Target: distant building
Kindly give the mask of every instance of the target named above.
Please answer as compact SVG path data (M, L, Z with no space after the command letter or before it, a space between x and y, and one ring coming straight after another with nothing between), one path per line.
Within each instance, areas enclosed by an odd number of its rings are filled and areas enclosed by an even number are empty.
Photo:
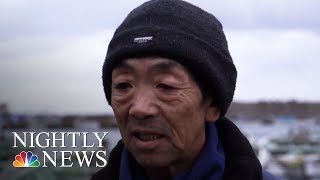
M320 122L320 103L296 102L298 101L279 102L275 101L269 102L264 101L260 102L254 103L249 103L233 102L228 110L227 117L230 117L232 119L241 119L254 120L258 119L262 120L267 119L284 119L282 118L291 119L318 119Z

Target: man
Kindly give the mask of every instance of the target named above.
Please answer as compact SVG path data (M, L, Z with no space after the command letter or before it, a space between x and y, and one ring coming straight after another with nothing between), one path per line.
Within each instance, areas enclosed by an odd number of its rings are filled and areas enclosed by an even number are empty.
M117 29L110 43L103 69L103 83L106 97L114 111L121 134L122 139L112 151L107 166L92 177L93 180L106 179L132 180L139 179L192 179L272 179L266 177L248 141L233 123L224 117L233 98L236 82L237 73L228 49L227 42L220 22L212 15L195 6L183 1L175 0L154 0L145 3L133 10Z

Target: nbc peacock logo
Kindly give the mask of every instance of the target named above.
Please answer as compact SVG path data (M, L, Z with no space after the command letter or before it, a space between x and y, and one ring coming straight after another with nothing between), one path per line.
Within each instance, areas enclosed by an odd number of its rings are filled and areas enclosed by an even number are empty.
M13 162L13 166L16 167L39 167L40 163L38 160L38 156L36 155L32 155L34 154L30 151L27 152L23 151L21 153L15 156L15 161Z

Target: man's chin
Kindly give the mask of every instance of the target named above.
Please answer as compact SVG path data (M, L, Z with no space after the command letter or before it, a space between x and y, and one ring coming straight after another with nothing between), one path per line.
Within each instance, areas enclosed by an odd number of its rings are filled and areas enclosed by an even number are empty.
M170 161L168 157L164 157L160 155L154 155L148 154L150 155L142 154L144 155L140 155L134 156L140 165L144 167L145 168L151 168L164 167L168 167L170 163Z

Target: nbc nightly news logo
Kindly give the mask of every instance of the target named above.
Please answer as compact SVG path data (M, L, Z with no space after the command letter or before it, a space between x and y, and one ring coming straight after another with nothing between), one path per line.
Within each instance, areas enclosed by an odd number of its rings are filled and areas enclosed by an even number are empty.
M15 156L15 161L13 162L13 166L16 167L39 167L40 163L39 164L38 158L35 154L34 156L33 153L29 151L27 153L24 151L23 150L20 154Z
M40 133L32 132L23 132L19 134L15 132L12 132L14 136L13 143L13 148L18 148L21 146L24 148L39 148L42 158L42 163L40 163L38 156L34 154L30 151L23 151L19 154L15 156L15 160L13 162L13 166L18 168L23 167L46 167L50 166L59 167L72 167L75 165L79 165L79 167L87 166L88 167L94 166L97 167L102 167L106 166L107 162L106 158L107 154L106 150L101 150L104 146L103 145L103 141L106 136L109 132L92 132L91 134L88 132L38 132ZM80 148L89 148L94 149L89 151L85 151L69 150L72 149L78 149ZM93 138L90 144L88 141L88 135L92 135ZM66 143L67 138L71 138L71 142L69 147ZM48 150L53 148L61 150ZM95 149L100 148L100 150Z

